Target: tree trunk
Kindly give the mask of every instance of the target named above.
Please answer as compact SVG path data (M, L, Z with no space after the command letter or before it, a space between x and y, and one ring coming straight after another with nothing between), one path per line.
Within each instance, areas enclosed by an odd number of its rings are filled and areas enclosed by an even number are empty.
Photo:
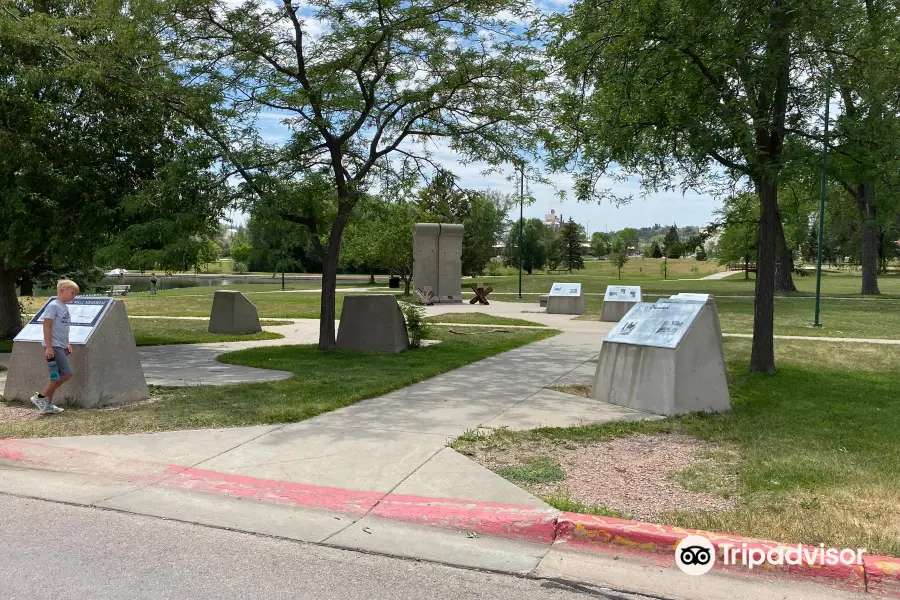
M874 186L870 184L859 184L857 195L857 203L861 219L861 262L862 276L861 295L880 295L878 284L878 227L876 221L876 210L874 194Z
M405 290L404 292L405 296L409 296L410 295L410 291L411 279L409 276L404 276L403 278Z
M370 285L374 285L376 283L375 281L375 277L374 270L370 269L369 276L370 276L369 283Z
M757 248L757 271L755 293L753 335L750 370L751 372L772 374L776 372L774 361L774 298L776 259L776 240L778 228L777 191L777 183L764 177L757 185L757 192L760 199L760 218Z
M30 273L26 271L22 275L19 284L20 296L33 296L34 286L34 282L32 278Z
M17 298L16 289L17 273L4 270L0 270L0 339L13 338L22 328L21 315Z
M336 349L336 332L335 328L336 308L336 278L343 231L349 218L349 211L344 212L343 209L339 209L338 215L332 225L330 232L330 241L324 253L322 275L322 290L320 310L320 332L318 348L321 351Z
M776 255L775 276L775 291L779 292L788 291L798 291L792 279L792 272L794 267L792 250L787 245L781 220L780 215L776 213L775 250Z
M744 266L745 280L749 280L749 256L745 256L745 264Z
M320 312L320 332L318 350L331 350L336 348L336 331L335 327L336 305L336 277L338 254L331 243L323 260L322 289Z

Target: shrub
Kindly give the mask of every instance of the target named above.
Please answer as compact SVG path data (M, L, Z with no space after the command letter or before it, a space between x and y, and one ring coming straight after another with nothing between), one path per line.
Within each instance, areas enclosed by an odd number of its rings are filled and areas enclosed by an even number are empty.
M428 324L425 320L426 315L425 310L422 306L410 303L400 302L400 306L405 319L409 340L409 344L412 349L420 348L422 340L428 335L430 329Z

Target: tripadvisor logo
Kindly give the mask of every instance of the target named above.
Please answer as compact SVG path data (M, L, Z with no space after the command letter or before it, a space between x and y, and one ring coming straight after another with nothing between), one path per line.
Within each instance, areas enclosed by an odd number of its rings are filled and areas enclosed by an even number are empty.
M689 575L702 575L710 571L714 566L716 559L716 554L714 546L707 538L695 535L691 535L681 540L676 547L676 564L681 571Z
M751 570L766 564L774 566L835 566L839 564L849 566L861 565L867 549L847 549L825 548L823 543L818 547L775 545L749 545L743 542L740 547L732 543L720 543L719 549L723 566L741 565ZM691 535L678 542L675 549L676 564L681 571L690 575L702 575L708 573L717 562L716 549L709 539L698 535Z

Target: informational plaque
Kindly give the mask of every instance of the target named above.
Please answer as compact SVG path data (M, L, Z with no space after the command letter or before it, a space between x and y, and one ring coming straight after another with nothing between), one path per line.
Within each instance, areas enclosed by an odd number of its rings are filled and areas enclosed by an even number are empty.
M548 296L577 297L581 295L582 283L554 283Z
M701 302L705 303L709 300L710 296L709 294L695 293L686 293L682 292L670 297L671 299L682 300L687 300Z
M608 286L604 298L604 302L642 302L641 286Z
M675 349L704 306L700 302L680 302L651 304L647 303L638 303L624 316L607 336L605 341Z
M67 305L70 315L70 344L79 345L85 345L102 319L115 301L113 298L105 298L77 297ZM43 316L47 305L56 298L52 296L41 308L15 338L15 341L32 342L43 342Z

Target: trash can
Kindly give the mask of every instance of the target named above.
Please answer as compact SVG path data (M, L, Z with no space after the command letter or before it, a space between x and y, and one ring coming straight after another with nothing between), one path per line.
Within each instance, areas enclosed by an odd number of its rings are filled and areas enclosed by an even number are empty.
M389 288L399 288L400 286L400 277L393 276L389 278Z

